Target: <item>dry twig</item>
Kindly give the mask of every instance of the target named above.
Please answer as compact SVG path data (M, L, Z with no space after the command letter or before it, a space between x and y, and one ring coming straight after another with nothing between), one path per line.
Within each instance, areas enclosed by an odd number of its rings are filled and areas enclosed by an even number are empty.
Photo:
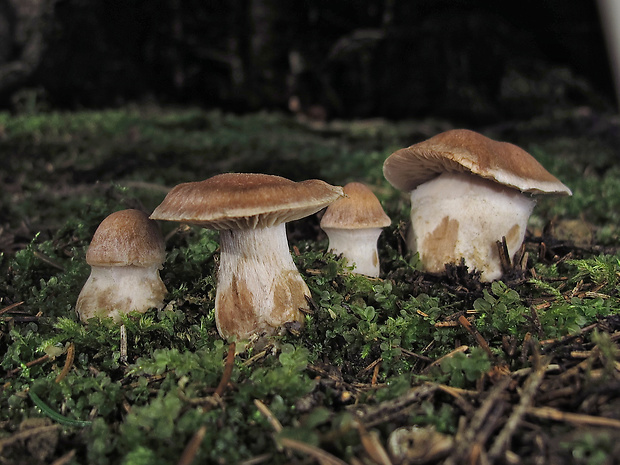
M390 421L399 416L407 413L407 408L431 396L439 389L436 384L427 383L412 389L403 395L393 400L383 402L378 405L370 407L358 406L351 407L356 410L358 421L362 423L368 428Z
M35 365L49 361L51 358L48 354L31 361L24 364L24 367L29 368ZM21 366L13 369L7 372L6 376L11 377L18 373L22 370Z
M461 345L449 353L441 357L430 364L424 371L426 371L432 367L435 366L440 365L443 360L453 357L455 354L460 353L466 352L469 348L469 346L465 345Z
M13 445L14 443L22 441L39 435L46 434L53 431L60 430L61 425L57 424L53 424L26 429L22 431L17 432L11 436L0 440L0 454L5 447Z
M258 399L254 399L254 403L260 413L264 415L276 433L279 433L283 428L279 421L263 402Z
M510 443L512 437L527 410L533 402L536 394L544 378L550 360L548 357L544 362L538 365L528 378L522 391L519 403L510 416L489 451L489 458L492 462L497 459L505 453Z
M21 306L23 303L24 305L24 301L19 301L21 302L14 303L0 310L0 315L2 315L5 313L9 312L17 307Z
M66 377L69 372L71 368L73 363L75 350L75 346L73 342L71 342L67 350L67 354L66 357L65 364L60 374L56 378L54 382L59 383Z
M201 443L205 435L207 430L206 425L202 425L196 432L186 446L182 454L177 463L177 465L190 465L193 461L197 453Z
M492 431L498 421L502 410L499 404L501 399L512 380L508 376L503 378L492 388L487 397L482 404L476 411L468 425L465 420L459 429L463 433L458 435L454 451L445 461L443 465L459 465L463 463L476 463L477 459L486 460L486 454L481 447Z
M346 463L333 455L315 446L288 438L280 438L280 443L285 447L309 455L323 465L347 465Z
M392 462L384 447L381 444L377 436L374 432L367 431L363 424L358 422L357 427L362 445L367 453L373 461L380 465L392 465Z
M493 354L487 342L477 329L469 322L465 316L461 315L458 319L458 322L472 335L473 335L476 340L480 346L487 354L492 359L494 358Z
M543 419L555 420L555 421L571 423L576 425L585 426L597 426L620 429L620 420L610 418L565 412L549 407L530 407L525 411L528 415Z

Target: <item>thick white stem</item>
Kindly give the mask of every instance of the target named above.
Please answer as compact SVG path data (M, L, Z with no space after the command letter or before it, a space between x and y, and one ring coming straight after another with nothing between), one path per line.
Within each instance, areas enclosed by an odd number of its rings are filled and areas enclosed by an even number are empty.
M481 272L481 279L488 282L500 278L502 274L501 264L496 242L506 237L508 251L511 258L523 242L528 219L535 205L535 200L515 189L507 188L497 183L464 173L446 173L420 186L411 193L411 229L408 239L410 250L419 252L420 258L426 270L430 272L441 273L447 263L460 263L461 258L465 258L465 264L471 269L475 269Z
M159 275L159 267L113 266L106 267L98 266L92 266L90 275L78 297L76 305L76 312L83 323L96 316L103 317L110 317L119 322L121 314L126 314L132 311L145 312L151 308L161 308L167 291Z
M237 230L220 230L220 260L215 307L216 322L219 333L226 339L234 337L238 340L246 339L254 334L273 333L276 328L287 322L304 320L300 308L308 309L306 296L310 296L310 292L294 263L288 247L285 225L281 224L273 227Z
M380 272L379 261L377 247L377 241L382 231L382 228L350 229L324 228L329 240L329 250L336 255L342 254L347 260L349 265L355 265L354 272L372 277L378 277Z

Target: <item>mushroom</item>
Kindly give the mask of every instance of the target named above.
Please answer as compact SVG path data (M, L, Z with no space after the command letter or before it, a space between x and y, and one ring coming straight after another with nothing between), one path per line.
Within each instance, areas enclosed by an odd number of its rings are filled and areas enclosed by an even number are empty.
M310 308L307 301L310 292L294 263L288 247L285 223L311 215L343 195L341 187L336 187L319 180L296 182L277 176L261 174L242 174L229 173L218 175L201 182L189 182L174 187L151 215L152 219L182 222L220 231L220 260L215 305L215 319L218 331L223 338L243 340L255 334L272 333L284 323L303 320L302 310Z
M343 190L346 197L337 200L328 207L321 220L320 226L327 233L329 240L329 250L336 254L342 254L354 268L354 272L372 277L378 277L380 271L377 247L377 241L383 229L391 224L391 220L385 213L379 201L372 191L364 184L357 182L353 182L344 186Z
M523 242L528 219L535 205L534 194L571 195L571 191L523 149L509 143L495 141L471 130L457 129L441 133L427 140L395 152L386 159L383 168L385 178L397 189L411 193L411 229L407 240L410 250L417 252L426 271L440 274L448 263L459 263L463 258L467 266L481 272L481 280L489 282L502 277L502 269L497 243L505 237L509 256L513 256Z
M165 247L163 238L156 222L150 220L144 212L133 209L114 212L104 219L95 232L86 255L86 261L91 267L91 273L77 299L76 312L84 323L95 316L110 317L118 323L122 315L134 310L143 313L152 308L162 308L167 291L159 275L165 258Z

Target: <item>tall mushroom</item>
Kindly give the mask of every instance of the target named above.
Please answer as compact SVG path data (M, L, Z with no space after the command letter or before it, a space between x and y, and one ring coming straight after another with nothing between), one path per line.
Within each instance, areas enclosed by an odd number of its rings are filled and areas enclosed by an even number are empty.
M502 271L497 244L505 236L509 255L513 256L523 242L528 219L535 205L532 195L541 194L571 195L571 191L523 149L509 143L495 141L473 131L458 129L441 133L427 140L395 152L386 159L383 169L385 178L397 189L411 193L411 229L408 239L410 250L418 252L426 271L438 273L444 271L446 263L459 263L462 257L468 266L481 272L482 281L492 281L501 277Z
M354 272L372 277L378 277L380 271L377 247L377 241L383 229L391 224L391 220L385 213L379 201L370 188L358 181L346 184L343 189L345 197L337 200L328 207L321 220L321 227L329 237L329 250L336 254L341 254L346 257L350 265L354 265Z
M215 176L204 181L185 183L174 187L151 215L152 219L182 222L220 231L220 261L215 306L216 325L221 336L226 339L246 339L254 334L271 333L284 323L303 320L301 309L308 309L306 297L311 295L292 259L287 242L285 223L311 215L343 195L342 188L333 186L319 180L296 182L277 176L261 174L241 174L229 173Z
M150 220L144 212L133 209L114 212L104 219L95 232L86 255L86 261L91 267L91 273L77 299L76 311L80 319L85 322L96 316L109 317L118 322L122 314L126 314L132 311L145 312L151 308L161 308L167 291L159 275L159 271L165 259L165 247L163 238L156 222Z

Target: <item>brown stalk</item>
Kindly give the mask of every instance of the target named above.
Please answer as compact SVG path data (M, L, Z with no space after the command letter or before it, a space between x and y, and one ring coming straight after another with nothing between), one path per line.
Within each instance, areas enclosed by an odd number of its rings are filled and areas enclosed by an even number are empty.
M268 454L263 454L244 461L238 463L237 465L256 465L264 463L272 460L272 454L266 453Z
M280 422L264 403L258 399L254 399L254 403L260 413L264 415L276 433L279 433L283 428Z
M569 334L557 339L552 339L540 341L540 345L543 346L559 345L566 342L570 340L576 339L593 330L598 327L598 323L594 323L584 327L576 334Z
M509 253L505 236L503 236L501 241L496 241L496 243L499 255L500 262L502 270L502 273L506 274L511 270L512 266L511 259Z
M469 348L469 346L465 345L461 345L449 353L441 357L430 364L424 371L427 371L430 367L439 365L444 360L453 357L455 354L460 353L466 352Z
M214 395L221 397L229 382L232 372L234 365L234 361L236 345L233 341L229 346L224 369L222 377L220 382L215 391Z
M190 465L193 461L197 453L201 443L205 435L207 430L206 425L202 425L196 432L186 446L178 462L177 461L177 465Z
M380 356L379 358L370 363L370 364L358 372L358 377L362 376L363 375L371 370L375 370L377 366L379 366L383 360Z
M489 356L492 360L493 355L491 350L487 342L484 338L474 326L469 322L465 316L461 315L458 319L458 322L472 335L473 335L476 340L480 346Z
M57 459L50 464L51 465L63 465L67 464L72 461L72 460L76 454L76 449L73 449Z
M380 362L376 364L373 371L373 375L371 380L371 384L372 386L376 386L378 378L379 370L381 366L381 364Z
M4 315L3 314L8 312L21 305L24 304L24 300L20 302L14 303L0 310L0 315Z
M35 365L46 362L51 358L47 354L39 358L26 363L24 367L29 368ZM7 376L10 377L18 373L22 370L22 367L17 367L7 372Z
M475 408L460 394L463 392L470 394L476 391L467 391L449 386L443 385L437 385L438 389L452 396L455 402L466 414L471 415L475 412Z
M327 465L347 465L346 463L329 453L315 446L299 441L288 438L280 438L280 442L283 446L298 452L305 453L321 463Z
M542 329L542 325L539 318L538 313L535 306L530 306L530 312L532 319L533 324L539 339L541 339L544 337L544 333Z
M620 420L610 418L565 412L549 407L528 407L525 413L529 415L542 419L546 419L575 424L575 425L588 426L599 426L620 429Z
M63 265L39 251L34 251L33 253L35 257L36 257L45 263L53 267L62 271L66 271Z
M55 380L56 383L60 383L68 374L72 366L74 359L75 347L74 343L70 343L68 348L64 367Z
M398 346L391 346L394 348L398 348L402 353L406 355L429 363L432 362L432 359L426 356L415 353L411 351Z
M261 351L243 362L243 365L247 367L251 365L258 360L267 356L269 352L273 349L273 344L270 343Z
M438 328L451 327L456 327L458 326L458 322L454 321L443 321L439 322L435 322L434 327Z
M376 435L371 432L367 431L363 424L358 422L357 427L361 442L366 452L374 462L380 465L393 465L385 449L381 444Z

